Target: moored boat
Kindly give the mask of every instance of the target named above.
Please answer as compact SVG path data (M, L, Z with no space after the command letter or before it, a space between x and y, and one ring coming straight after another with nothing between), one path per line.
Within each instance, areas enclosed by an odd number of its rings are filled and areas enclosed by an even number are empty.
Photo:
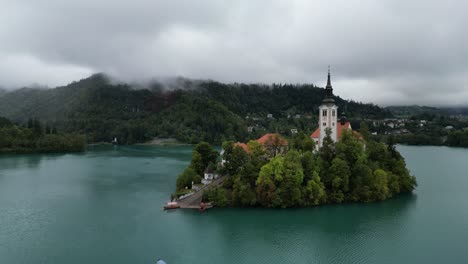
M180 204L179 206L177 202L168 202L167 205L164 206L164 208L165 210L174 209L180 208Z

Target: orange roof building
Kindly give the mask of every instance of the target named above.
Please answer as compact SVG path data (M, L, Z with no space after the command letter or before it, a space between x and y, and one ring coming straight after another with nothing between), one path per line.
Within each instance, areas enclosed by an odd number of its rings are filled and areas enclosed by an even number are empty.
M281 153L285 151L288 145L288 144L287 140L286 140L278 134L276 133L267 133L255 141L264 146L267 151L269 150L274 153L274 155ZM241 147L245 152L250 153L250 150L247 144L241 142L237 142L233 144L236 146Z
M257 142L263 145L267 145L275 143L278 143L279 145L286 146L288 145L288 142L282 137L278 134L274 133L268 133L261 137L262 138L257 139Z
M242 148L242 150L243 148L245 152L250 153L250 150L247 144L239 142L234 143L234 146L238 146Z

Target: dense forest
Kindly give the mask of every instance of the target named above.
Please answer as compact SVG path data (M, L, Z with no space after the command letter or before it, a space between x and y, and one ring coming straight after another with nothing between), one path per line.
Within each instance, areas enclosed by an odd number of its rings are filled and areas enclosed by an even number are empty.
M392 142L388 144L379 143L370 139L367 129L363 126L362 134L367 139L366 146L351 132L345 130L341 140L336 143L332 141L329 130L322 146L316 153L314 143L307 135L298 134L291 138L288 145L288 150L276 155L268 151L269 146L252 140L248 144L248 151L232 142L225 142L223 146L224 152L222 156L223 162L219 162L217 153L206 143L200 143L195 147L190 165L177 179L175 196L186 193L192 186L192 181L195 185L200 182L204 168L218 164L218 173L226 177L222 187L209 189L204 192L204 200L221 207L226 206L248 207L255 206L280 208L310 206L351 202L368 202L385 200L403 193L411 192L416 186L416 178L410 175L403 158L395 148Z
M58 132L56 128L52 127L47 124L44 126L38 119L29 119L26 127L16 125L8 119L0 117L0 153L33 153L40 152L56 153L63 152L79 152L85 150L86 140L84 136L75 134L66 134Z
M300 85L278 84L269 85L253 84L225 84L213 81L199 81L179 78L165 83L155 81L144 86L140 85L113 82L103 74L96 74L90 77L65 86L52 89L39 89L25 88L6 93L0 96L0 115L20 124L25 124L30 117L37 118L52 125L63 132L85 134L89 142L109 142L116 137L122 145L147 141L156 137L165 138L175 138L181 142L196 143L203 140L217 145L226 140L245 140L256 137L264 131L287 133L292 127L307 133L314 130L317 122L316 115L324 90L313 85ZM374 105L348 101L335 97L341 110L345 109L349 118L382 118L391 116L389 111ZM247 133L247 126L256 126L254 133ZM266 118L269 113L273 118ZM290 118L297 115L300 118Z

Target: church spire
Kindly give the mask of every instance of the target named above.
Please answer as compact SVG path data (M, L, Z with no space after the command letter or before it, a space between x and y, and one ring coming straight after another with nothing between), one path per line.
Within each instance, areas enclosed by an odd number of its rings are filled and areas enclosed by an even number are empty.
M335 102L333 98L333 89L331 83L330 70L330 66L328 66L328 75L327 84L325 90L325 97L323 101L323 103L333 103Z
M330 73L330 66L328 66L328 76L326 88L332 88L331 84Z

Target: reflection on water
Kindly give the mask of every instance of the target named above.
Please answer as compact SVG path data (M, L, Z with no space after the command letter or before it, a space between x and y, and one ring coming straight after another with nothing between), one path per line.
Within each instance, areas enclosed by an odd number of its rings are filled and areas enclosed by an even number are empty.
M38 167L41 161L41 160L45 158L43 155L32 154L28 154L26 155L0 155L0 169L5 170L21 168L29 168L29 169ZM54 159L54 156L47 156L48 159Z
M89 145L88 148L89 153L86 154L93 156L100 156L104 155L108 157L123 157L138 158L142 157L161 158L168 158L185 160L190 159L190 155L193 147L184 145L178 146L163 146L141 145L128 146L122 145Z
M92 146L87 153L60 155L24 155L0 157L0 263L114 263L152 263L159 257L170 263L224 263L228 264L251 263L467 263L466 238L468 234L468 214L467 191L468 151L452 150L448 148L432 148L400 147L413 174L417 176L419 185L414 195L404 195L381 203L336 205L299 209L215 209L200 213L196 210L180 210L165 212L161 208L174 190L175 178L190 162L191 147L115 146Z

